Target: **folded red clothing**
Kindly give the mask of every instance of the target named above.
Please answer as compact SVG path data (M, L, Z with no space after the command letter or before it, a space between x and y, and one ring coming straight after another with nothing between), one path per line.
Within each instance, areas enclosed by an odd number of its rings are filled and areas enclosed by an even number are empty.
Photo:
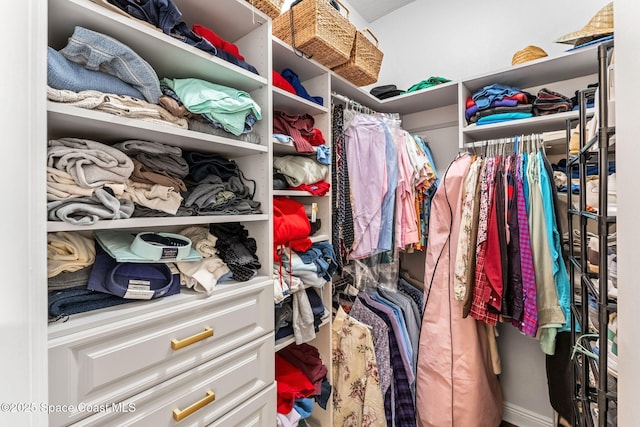
M244 62L245 58L239 53L239 50L237 46L225 40L212 30L202 25L194 24L191 29L198 35L204 38L212 44L212 45L218 49L221 49L231 54Z
M305 137L312 146L318 146L323 145L325 144L325 140L322 133L320 129L314 128L312 130L312 135Z
M330 184L323 181L321 181L310 185L302 184L296 187L291 187L288 189L293 190L302 191L306 191L316 196L322 196L326 195L330 188Z
M474 100L469 95L466 100L466 108L464 109L468 109L476 105Z
M297 95L295 90L293 86L279 73L273 69L272 76L273 85L279 88L291 93L295 95Z
M529 103L529 101L526 94L524 93L518 93L513 95L504 97L501 99L508 100L516 100L519 102L517 103L525 104Z

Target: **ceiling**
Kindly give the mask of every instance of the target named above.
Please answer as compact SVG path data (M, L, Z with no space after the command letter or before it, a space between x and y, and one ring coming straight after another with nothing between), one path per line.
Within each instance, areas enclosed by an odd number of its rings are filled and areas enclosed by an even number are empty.
M367 22L372 22L381 17L416 0L348 0L348 2Z

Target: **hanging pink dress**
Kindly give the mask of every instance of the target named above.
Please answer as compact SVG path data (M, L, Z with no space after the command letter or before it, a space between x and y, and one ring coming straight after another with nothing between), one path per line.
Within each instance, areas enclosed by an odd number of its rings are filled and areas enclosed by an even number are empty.
M498 427L502 418L502 393L497 377L493 372L485 325L470 317L462 318L462 302L455 299L453 283L457 245L461 215L461 198L464 179L471 165L471 157L465 153L453 161L442 180L432 201L425 266L425 287L424 300L425 307L420 337L417 369L416 406L419 426L448 427Z

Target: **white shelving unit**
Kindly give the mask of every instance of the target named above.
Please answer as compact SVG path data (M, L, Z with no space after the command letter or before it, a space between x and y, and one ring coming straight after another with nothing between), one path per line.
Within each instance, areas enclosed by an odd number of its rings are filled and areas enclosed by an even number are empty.
M330 70L312 60L302 58L295 53L292 48L273 36L272 42L273 62L273 69L278 72L288 68L294 71L309 94L313 96L321 96L323 100L323 106L292 94L277 87L273 87L273 110L283 111L289 114L310 114L314 119L314 127L320 129L328 147L331 143L331 107ZM330 241L332 213L330 200L331 192L322 197L316 196L306 191L284 190L274 190L273 195L278 196L286 196L305 204L314 203L318 204L317 218L321 221L321 227L311 238L311 242ZM317 347L321 358L328 371L328 379L331 383L332 362L331 343L331 319L329 315L320 325L315 339L307 344ZM329 399L326 410L316 405L309 420L311 425L331 426L333 421L333 399ZM274 155L294 155L315 156L315 153L305 154L297 153L293 145L273 142L272 147ZM321 293L324 306L330 310L331 306L331 281L323 286ZM295 337L289 336L276 341L276 352L295 342ZM330 173L324 178L328 182L332 182Z
M108 114L50 102L46 103L48 138L75 137L91 139L108 144L129 139L156 141L190 151L219 154L236 162L246 178L256 182L255 200L261 203L262 214L209 216L138 218L98 222L86 227L45 220L48 231L80 231L89 236L93 230L120 229L175 231L187 226L240 222L257 242L257 254L262 266L256 277L247 282L220 283L210 296L189 291L155 300L136 302L70 316L67 322L48 325L49 379L49 404L134 405L136 412L93 411L51 412L48 425L122 425L140 422L174 426L173 411L202 402L201 408L187 417L188 422L208 425L241 408L259 408L259 426L275 426L274 348L273 329L272 241L271 139L271 21L260 12L253 13L248 2L237 0L218 1L215 5L189 0L174 0L186 23L203 25L214 30L223 38L238 45L248 62L256 67L258 75L193 47L89 0L49 0L48 5L48 44L60 50L78 25L110 36L129 46L152 66L160 78L197 78L247 91L262 109L263 117L253 129L261 137L258 144ZM198 336L209 329L212 335L180 349L172 349L171 342ZM44 282L38 292L47 293Z
M534 95L543 87L569 97L573 96L575 92L588 84L597 82L597 66L593 62L596 52L597 46L592 46L569 52L553 57L546 57L494 72L461 80L459 87L458 106L459 114L459 139L461 148L472 142L518 135L563 130L567 119L577 119L578 111L570 111L563 113L540 116L500 123L479 126L475 124L467 125L464 114L467 97L486 86L494 83L498 83L517 87Z

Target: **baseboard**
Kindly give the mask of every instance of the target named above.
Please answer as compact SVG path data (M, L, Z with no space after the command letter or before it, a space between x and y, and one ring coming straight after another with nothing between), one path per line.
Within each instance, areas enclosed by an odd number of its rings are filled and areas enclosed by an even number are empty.
M553 427L554 423L553 419L543 415L533 412L522 407L505 401L504 405L503 420L519 427Z

